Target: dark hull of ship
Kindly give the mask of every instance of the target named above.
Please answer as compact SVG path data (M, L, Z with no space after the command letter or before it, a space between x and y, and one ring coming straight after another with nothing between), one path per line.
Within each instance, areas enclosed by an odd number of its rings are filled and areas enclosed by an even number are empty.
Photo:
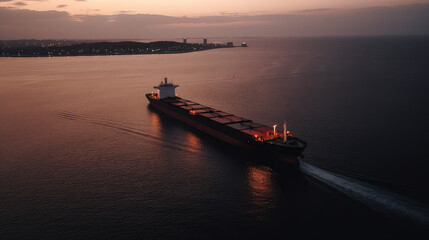
M256 141L242 134L238 131L224 124L217 123L207 119L189 114L189 112L181 109L167 102L160 100L156 100L151 97L151 94L146 94L146 96L153 108L194 128L209 135L230 145L251 151L253 151L264 158L274 158L288 164L298 166L299 162L298 157L301 156L304 149L303 147L295 147L281 146L273 144L269 144L264 142Z

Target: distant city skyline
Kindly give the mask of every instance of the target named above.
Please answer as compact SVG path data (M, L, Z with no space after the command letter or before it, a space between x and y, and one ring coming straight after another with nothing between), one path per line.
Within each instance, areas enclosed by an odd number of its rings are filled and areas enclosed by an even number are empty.
M282 1L278 0L258 1L231 1L231 3L221 0L214 2L203 3L191 0L177 1L135 1L91 0L26 0L22 1L12 0L0 0L0 39L112 39L156 39L190 37L260 37L283 36L349 36L372 35L429 35L429 1L397 0L375 1L359 0L342 1L338 0L302 1Z

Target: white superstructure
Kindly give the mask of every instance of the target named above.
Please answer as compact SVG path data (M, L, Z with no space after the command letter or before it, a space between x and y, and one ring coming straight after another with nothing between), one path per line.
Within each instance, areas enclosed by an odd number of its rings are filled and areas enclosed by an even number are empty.
M161 82L159 86L156 86L153 88L158 89L158 97L161 99L170 97L174 97L176 96L175 92L175 88L176 88L180 85L173 85L173 83L168 83L168 82L167 78L164 78L164 82Z

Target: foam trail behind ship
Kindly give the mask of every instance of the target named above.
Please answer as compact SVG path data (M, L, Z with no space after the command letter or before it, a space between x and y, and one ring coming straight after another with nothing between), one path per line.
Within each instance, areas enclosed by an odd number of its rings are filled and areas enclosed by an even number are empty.
M367 205L373 209L383 214L407 219L425 225L429 225L429 209L414 201L405 197L385 190L369 184L344 176L327 171L314 166L308 163L301 161L300 170L304 173L309 175L317 179L335 189Z

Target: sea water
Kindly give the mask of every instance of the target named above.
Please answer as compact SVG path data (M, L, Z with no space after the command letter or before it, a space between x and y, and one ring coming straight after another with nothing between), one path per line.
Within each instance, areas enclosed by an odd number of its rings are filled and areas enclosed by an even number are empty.
M427 228L429 194L426 185L429 181L426 141L428 116L429 42L427 37L365 37L327 38L260 38L224 39L238 45L244 41L250 46L182 54L38 58L0 58L0 237L5 238L134 238L175 238L198 239L282 237L307 237L318 236L344 238L422 236ZM268 125L287 123L288 130L308 143L300 169L291 169L270 164L271 159L257 159L221 143L149 108L145 96L165 77L181 86L175 91L181 97Z

